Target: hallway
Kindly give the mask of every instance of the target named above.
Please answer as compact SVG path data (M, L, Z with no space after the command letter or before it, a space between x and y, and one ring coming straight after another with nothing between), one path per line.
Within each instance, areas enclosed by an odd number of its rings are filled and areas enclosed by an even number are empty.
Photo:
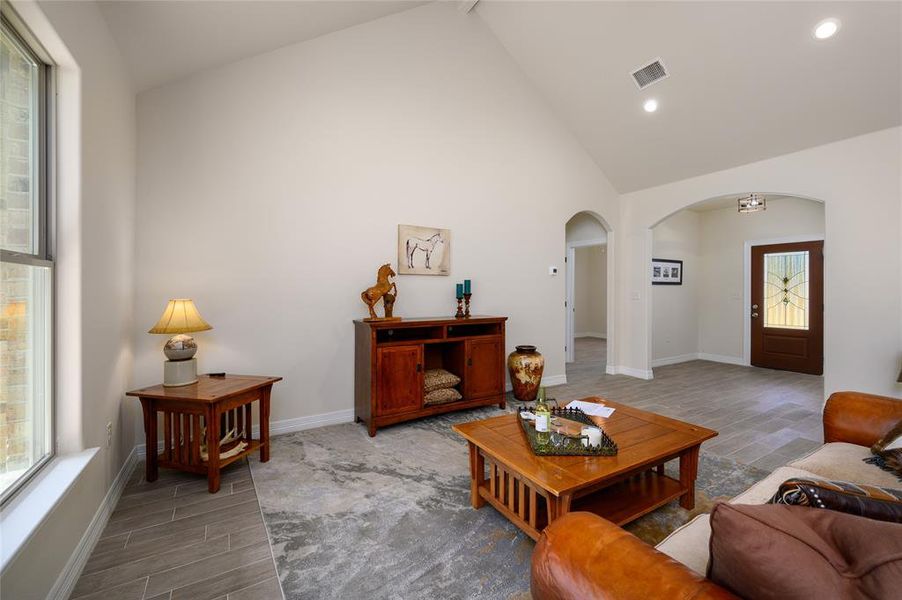
M606 340L591 338L577 338L575 342L575 362L567 365L568 384L551 388L549 395L563 401L596 395L615 401L715 429L720 435L703 445L703 450L766 470L778 467L810 451L822 443L821 411L823 400L823 379L818 376L732 365L699 360L655 368L653 380L647 381L622 375L606 375Z

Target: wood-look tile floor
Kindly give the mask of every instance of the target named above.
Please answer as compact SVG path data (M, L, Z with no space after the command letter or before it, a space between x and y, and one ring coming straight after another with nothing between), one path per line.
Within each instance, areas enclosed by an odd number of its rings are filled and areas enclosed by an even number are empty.
M703 450L766 470L772 470L818 447L823 441L822 427L823 377L783 371L731 365L698 360L654 369L654 379L647 381L621 375L605 375L606 341L592 338L577 338L575 345L575 362L567 365L568 384L551 388L549 394L563 401L599 394L612 400L717 430L720 435L702 446Z
M247 461L239 461L223 471L221 491L209 495L205 478L162 468L158 480L152 483L144 482L144 464L139 464L132 475L70 598L84 600L282 600L282 594L266 530Z

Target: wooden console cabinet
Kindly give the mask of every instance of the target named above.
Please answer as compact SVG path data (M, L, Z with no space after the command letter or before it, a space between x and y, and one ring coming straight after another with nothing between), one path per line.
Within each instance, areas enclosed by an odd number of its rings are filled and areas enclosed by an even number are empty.
M370 437L375 435L378 428L418 418L462 409L495 404L505 407L505 317L474 316L466 319L442 318L420 318L397 321L355 321L355 419L367 424ZM424 405L424 371L441 367L460 377L461 381L457 388L463 396L461 400L447 404L432 406Z

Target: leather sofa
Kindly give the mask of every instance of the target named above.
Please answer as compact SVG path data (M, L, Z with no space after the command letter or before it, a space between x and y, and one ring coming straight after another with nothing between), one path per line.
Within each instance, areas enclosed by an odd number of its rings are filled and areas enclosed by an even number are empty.
M635 600L651 598L706 599L736 598L732 594L704 577L707 565L710 533L709 514L700 515L674 532L654 548L613 524L591 513L575 512L558 519L545 529L534 550L531 569L531 592L534 600L579 600L600 599ZM763 504L769 500L783 481L793 477L812 477L861 483L893 488L902 487L896 476L861 460L870 455L869 447L902 419L902 400L854 392L837 392L828 399L823 412L824 445L807 455L775 471L729 502L739 504Z

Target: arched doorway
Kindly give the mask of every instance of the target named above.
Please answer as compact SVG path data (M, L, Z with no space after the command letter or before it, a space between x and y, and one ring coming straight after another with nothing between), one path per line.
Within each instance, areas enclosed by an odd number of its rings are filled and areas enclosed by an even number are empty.
M581 211L572 216L565 224L565 296L564 301L565 315L565 354L567 363L571 364L580 359L578 346L582 346L587 354L591 353L592 367L604 373L613 362L615 336L614 303L614 263L613 232L605 220L599 215L591 211Z
M649 364L653 368L699 359L715 362L747 366L756 365L817 374L819 370L803 371L787 362L769 363L761 359L762 344L756 344L756 352L752 352L753 341L768 331L775 336L771 343L786 346L779 350L788 356L791 344L801 347L789 330L795 328L797 337L808 335L815 341L810 348L823 347L823 330L808 332L807 324L790 323L782 330L774 324L769 330L764 325L766 307L754 282L758 278L758 288L767 288L766 275L759 260L752 261L753 252L775 257L793 249L806 253L802 246L823 244L825 236L825 216L823 202L787 194L766 194L767 209L747 214L738 212L737 200L743 193L708 199L685 207L660 220L651 227L651 275L648 286L649 310ZM823 291L818 297L804 298L804 313L822 321ZM679 280L663 281L656 279L654 269L676 264L680 265ZM803 279L789 283L800 286Z

